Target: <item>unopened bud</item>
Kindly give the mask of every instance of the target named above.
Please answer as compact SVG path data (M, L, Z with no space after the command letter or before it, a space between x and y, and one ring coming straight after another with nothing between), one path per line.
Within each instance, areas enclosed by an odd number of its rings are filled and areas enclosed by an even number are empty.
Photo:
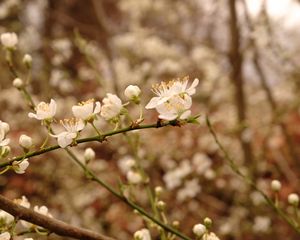
M1 150L1 158L4 158L8 156L11 151L11 148L8 146L3 146Z
M207 231L206 226L205 226L202 224L198 224L194 225L193 229L193 233L198 237L199 237L203 236L206 231Z
M31 68L32 63L32 59L31 55L27 54L25 54L22 61L23 61L23 62L26 66L27 68Z
M91 148L87 148L84 153L84 158L86 163L88 163L93 160L95 159L95 155L96 155L93 149Z
M298 194L294 193L292 193L288 195L288 203L296 207L298 206L299 202L299 198Z
M208 230L212 225L212 220L210 218L206 217L204 220L204 224Z
M139 104L140 100L140 97L139 99L141 92L141 91L139 87L135 85L130 85L125 89L124 93L127 98L131 101L136 102L134 103Z
M273 180L271 183L271 189L276 192L280 191L281 187L281 182L277 180Z
M29 147L31 147L33 143L32 142L32 138L28 136L23 134L23 135L20 136L19 141L20 146L21 146L25 149L27 150L31 148Z
M13 86L17 88L18 89L22 88L24 85L23 80L19 78L17 78L13 80Z
M156 205L158 210L160 211L164 211L166 206L166 203L162 201L158 201Z

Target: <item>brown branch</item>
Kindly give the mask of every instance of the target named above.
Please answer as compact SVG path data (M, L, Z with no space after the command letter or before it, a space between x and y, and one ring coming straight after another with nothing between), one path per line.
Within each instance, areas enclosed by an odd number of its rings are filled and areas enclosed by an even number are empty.
M236 0L228 0L228 6L230 15L229 24L230 46L229 59L232 68L230 76L232 82L235 88L235 103L237 110L238 119L240 127L239 128L239 137L241 144L245 160L248 164L252 163L252 148L250 143L243 141L242 136L241 137L242 132L245 128L246 122L246 105L244 89L243 84L244 86L244 81L242 72L243 58L240 48L240 32L238 24L237 12L236 5Z
M75 227L65 223L59 220L54 219L38 213L17 204L12 201L7 199L0 194L0 209L1 209L20 219L25 220L29 222L42 227L58 235L67 237L71 237L76 239L95 240L116 240L110 237L81 228Z

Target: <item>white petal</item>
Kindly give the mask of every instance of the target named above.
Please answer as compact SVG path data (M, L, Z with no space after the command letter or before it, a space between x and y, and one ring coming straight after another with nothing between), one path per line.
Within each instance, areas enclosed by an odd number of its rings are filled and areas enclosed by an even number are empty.
M29 114L28 112L28 117L30 118L34 118L38 119L36 114L30 112Z
M57 139L58 137L57 141L58 139L58 145L62 148L64 148L71 144L73 140L73 136L75 135L68 133L70 132L63 132L59 134L58 133Z
M191 115L191 111L189 110L185 111L180 117L180 119L186 119Z
M157 106L160 99L159 97L153 97L150 101L145 107L147 109L151 109L156 107Z
M98 114L100 112L101 108L101 104L98 100L96 103L95 101L95 105L94 114Z
M0 142L0 147L8 145L10 141L10 139L6 139Z
M193 95L196 91L195 87L196 89L196 87L199 83L199 79L196 78L196 80L195 78L192 84L187 90L186 92L190 95Z
M56 113L57 105L55 100L51 99L50 102L49 106L50 110L51 117L53 117Z

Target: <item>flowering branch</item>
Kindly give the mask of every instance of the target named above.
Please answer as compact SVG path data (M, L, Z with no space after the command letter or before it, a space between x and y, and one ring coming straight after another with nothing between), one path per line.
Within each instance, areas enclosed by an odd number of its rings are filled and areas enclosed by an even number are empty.
M159 121L158 122L153 124L137 125L133 125L120 129L119 129L112 131L99 135L91 137L78 139L76 142L78 144L82 143L95 141L102 142L108 137L111 136L118 134L141 129L158 128L168 126L180 126L185 123L193 123L197 117L193 117L189 119L182 121L175 120L163 122ZM16 157L13 158L5 162L1 163L0 164L0 168L1 168L12 165L14 161L19 161L25 158L28 158L36 156L62 148L58 145L54 145L40 150L27 153L27 154Z
M219 140L216 133L213 128L208 117L206 117L206 122L210 132L219 148L223 154L225 159L232 170L263 197L268 205L285 221L298 233L300 234L300 226L291 219L277 206L276 202L275 202L265 194L262 190L258 188L252 179L240 171L239 167L231 157Z
M0 203L1 209L11 214L19 219L25 220L32 223L42 227L61 236L71 237L76 239L97 240L113 240L115 239L107 236L84 229L72 226L61 221L46 216L24 207L11 201L0 195Z

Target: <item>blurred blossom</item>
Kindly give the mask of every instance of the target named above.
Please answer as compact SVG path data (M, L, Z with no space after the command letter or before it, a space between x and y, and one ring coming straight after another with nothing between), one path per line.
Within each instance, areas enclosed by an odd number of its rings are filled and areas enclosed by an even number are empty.
M268 232L271 226L271 221L269 217L263 216L256 216L254 220L253 231L259 233L264 233Z
M177 196L177 200L181 202L189 198L193 198L197 196L201 191L201 187L199 184L199 180L195 178L191 180L187 180L184 185L184 187L179 190L178 189Z

